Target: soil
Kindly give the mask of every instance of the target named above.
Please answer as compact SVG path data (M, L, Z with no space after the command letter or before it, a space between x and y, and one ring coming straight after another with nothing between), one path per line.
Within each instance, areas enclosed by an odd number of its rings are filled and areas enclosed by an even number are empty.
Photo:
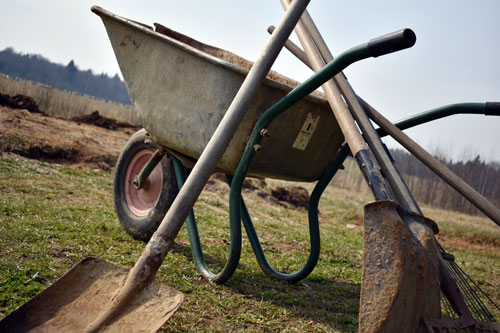
M38 113L46 115L43 111L40 110L36 102L30 97L22 95L18 95L12 96L4 94L0 94L0 106L4 106L9 107L15 109L26 109L33 113Z
M93 168L99 168L110 172L115 164L121 150L130 136L136 131L132 128L118 128L114 131L88 124L46 116L41 113L32 113L25 109L15 109L8 107L0 106L0 153L14 153L26 157L46 161Z
M307 209L309 204L309 194L307 190L302 187L298 186L292 186L288 187L276 187L271 190L271 195L279 201L287 202L296 207Z
M128 128L135 129L136 131L140 129L140 127L135 126L125 123L118 122L113 119L107 118L99 115L99 111L95 111L91 113L92 114L72 118L72 120L81 123L91 124L100 127L112 130L116 130L120 128Z
M197 49L208 54L233 64L246 70L250 70L254 63L231 52L203 43L164 26L158 23L154 23L156 32L165 35ZM270 70L266 76L267 78L293 88L297 87L300 83L292 79L278 73L272 70ZM324 94L318 91L315 91L311 94L320 98L325 98Z
M492 236L475 237L473 236L460 236L449 234L444 230L440 230L440 234L437 234L437 239L447 248L466 250L472 250L486 254L493 254L497 253L500 247L500 239Z

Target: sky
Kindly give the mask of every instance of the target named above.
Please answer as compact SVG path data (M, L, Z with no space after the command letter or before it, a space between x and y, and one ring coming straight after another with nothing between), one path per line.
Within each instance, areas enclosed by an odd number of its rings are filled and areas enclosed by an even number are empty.
M355 63L344 71L355 91L391 121L397 121L417 113L452 103L500 101L500 0L453 0L385 1L361 0L355 1L311 0L308 10L334 55L370 39L403 28L412 28L418 37L414 48L390 55ZM114 0L91 1L33 0L0 0L1 17L0 24L0 50L10 46L19 52L40 54L54 62L66 64L73 59L80 69L91 69L96 73L106 73L113 76L119 69L102 22L90 9L92 5L98 5L119 15L151 25L155 21L198 40L233 52L250 60L255 60L268 39L267 26L278 24L283 14L279 0L232 1L228 0L199 1L189 0L150 0L136 1ZM444 119L406 131L413 139L432 152L456 159L470 159L479 154L486 161L500 161L500 117L489 117L474 115L462 115ZM301 82L313 73L284 49L272 68ZM398 147L393 140L384 140L391 147ZM298 44L295 36L290 38Z

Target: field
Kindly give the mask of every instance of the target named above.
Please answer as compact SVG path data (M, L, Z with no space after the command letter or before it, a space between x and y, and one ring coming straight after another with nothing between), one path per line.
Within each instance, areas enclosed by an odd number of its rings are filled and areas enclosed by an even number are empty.
M71 92L58 89L34 82L10 77L0 73L0 93L14 96L19 94L29 96L34 99L40 108L50 116L67 118L68 119L75 117L89 114L95 111L99 111L103 116L132 124L138 124L136 113L132 106L117 103Z
M120 227L114 212L112 194L112 167L121 147L133 130L124 128L114 131L93 126L0 107L0 145L2 152L0 161L0 319L48 286L85 257L98 257L127 268L132 267L144 248L144 242L134 240ZM263 274L258 267L248 242L244 237L242 258L238 269L232 279L223 286L204 281L195 269L190 250L186 230L182 230L171 253L167 257L157 276L158 281L182 291L186 296L184 303L164 327L163 331L261 331L356 332L361 278L363 205L372 200L368 194L329 186L320 203L321 256L317 267L309 277L295 285L279 282ZM289 272L300 268L305 262L309 248L306 210L272 198L270 192L273 187L296 185L266 179L266 183L256 182L257 189L245 190L244 194L268 259L275 268ZM423 206L426 214L438 223L441 230L438 237L443 246L457 257L458 262L499 305L500 297L500 231L492 222L481 217L465 215ZM214 177L203 192L195 207L201 235L208 263L218 268L224 263L228 247L228 187ZM299 184L310 191L313 185ZM54 151L69 152L53 155L47 154Z

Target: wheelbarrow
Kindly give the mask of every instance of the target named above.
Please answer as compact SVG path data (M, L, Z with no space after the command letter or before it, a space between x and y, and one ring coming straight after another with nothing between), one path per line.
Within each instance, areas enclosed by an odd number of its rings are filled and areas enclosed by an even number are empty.
M157 288L152 281L185 218L196 265L205 278L220 283L227 281L237 268L241 250L241 220L260 266L269 275L288 282L296 282L307 277L316 265L319 255L318 203L323 191L349 154L355 157L377 201L367 206L365 218L365 247L377 248L379 256L387 256L387 248L401 249L389 261L399 264L376 268L368 254L364 259L360 325L361 330L387 331L404 328L420 329L425 325L431 328L449 324L439 322L439 286L452 286L447 293L457 311L474 325L479 325L469 317L456 292L433 236L438 230L434 222L423 217L403 182L394 173L394 166L386 164L387 152L380 150L379 137L389 134L412 147L416 154L432 166L436 162L412 144L399 130L455 113L500 114L500 106L494 103L481 103L454 105L420 115L409 121L391 124L349 89L343 81L341 71L353 62L370 57L376 57L410 47L415 43L415 34L407 29L376 39L347 51L334 60L323 54L320 62L313 59L305 41L306 54L295 53L318 72L301 85L276 73L263 77L271 65L263 60L252 66L234 54L201 43L158 24L153 28L118 16L94 6L93 11L101 17L106 27L130 95L144 128L131 137L118 159L114 181L114 202L120 223L133 237L149 241L140 259L124 280L123 270L113 286L106 281L118 269L96 260L85 261L51 287L0 322L0 329L25 331L33 328L41 330L78 328L90 331L122 329L127 326L119 321L131 313L132 322L143 315L137 307L145 301L143 288ZM294 273L279 273L267 262L241 194L243 181L247 176L311 182L317 181L309 203L310 253L306 266ZM192 206L208 177L214 170L225 173L231 186L230 199L230 250L226 266L219 272L211 272L203 257ZM86 286L98 284L112 296L92 302L77 303L84 291L70 288L81 285L82 277L91 276L92 265L101 266L106 273L88 278ZM169 289L168 301L153 324L142 329L154 331L177 309L183 296ZM500 223L498 209L491 207L469 191L469 195L496 223ZM42 305L55 296L59 285L59 293L66 288L74 293L49 310ZM89 303L96 304L104 311L95 319L71 316L66 313L87 313ZM342 92L336 92L324 85L326 98L314 91L340 73L335 79ZM378 293L374 276L385 285L395 284L390 292ZM297 1L288 12L298 20L303 11ZM279 25L273 36L284 44L288 36ZM365 124L369 116L382 128L377 131ZM299 37L308 17L307 12L297 26ZM261 77L252 87L249 77ZM401 294L400 290L414 286L414 290ZM226 120L233 114L238 114L237 121ZM395 228L398 232L387 233L386 226ZM379 315L375 314L377 304L383 308ZM452 179L457 188L463 188L463 184ZM426 297L420 298L414 292L421 292ZM424 270L425 274L416 272L415 267ZM190 175L186 179L186 169L190 169ZM389 311L395 305L399 311ZM309 40L319 46L320 41Z

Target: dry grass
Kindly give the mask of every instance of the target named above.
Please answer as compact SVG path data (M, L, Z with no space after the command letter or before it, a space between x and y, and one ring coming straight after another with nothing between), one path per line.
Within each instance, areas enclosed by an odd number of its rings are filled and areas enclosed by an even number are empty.
M433 181L413 176L406 176L401 169L404 178L413 194L419 203L422 203L438 209L442 209L446 211L452 211L483 216L484 215L450 186L443 182L438 183ZM338 172L333 181L333 184L338 187L369 195L370 191L364 180L362 175L356 163L353 159L349 159L344 162L345 169ZM500 207L500 198L486 198L497 207Z
M42 110L50 115L68 119L79 116L89 114L97 110L103 116L134 125L138 124L136 113L133 107L126 105L82 95L75 93L61 90L33 82L19 79L0 74L0 93L11 95L17 95L19 94L28 96L34 99Z

